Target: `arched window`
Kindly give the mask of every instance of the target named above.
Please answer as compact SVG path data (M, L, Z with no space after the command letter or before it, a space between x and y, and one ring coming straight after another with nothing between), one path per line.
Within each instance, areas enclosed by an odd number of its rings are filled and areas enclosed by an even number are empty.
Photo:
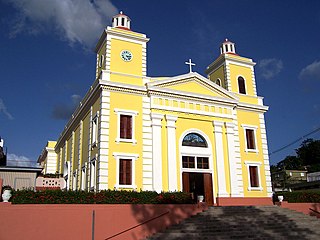
M238 81L239 93L243 94L247 94L246 93L245 81L244 78L240 76L239 78L238 76Z
M182 142L182 146L200 147L208 147L206 140L199 134L195 133L188 133L184 138Z
M220 86L221 86L221 81L218 77L218 79L216 79L216 84Z

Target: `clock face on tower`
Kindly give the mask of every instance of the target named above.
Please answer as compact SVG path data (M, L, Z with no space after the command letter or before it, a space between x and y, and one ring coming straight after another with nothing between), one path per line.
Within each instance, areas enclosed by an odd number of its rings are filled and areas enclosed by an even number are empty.
M127 62L131 61L133 57L132 53L128 50L122 50L120 54L122 59Z

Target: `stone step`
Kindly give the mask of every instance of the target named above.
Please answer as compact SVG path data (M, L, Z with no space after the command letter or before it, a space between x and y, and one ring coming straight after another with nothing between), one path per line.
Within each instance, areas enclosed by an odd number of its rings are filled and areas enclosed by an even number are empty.
M183 221L179 224L173 226L148 238L149 240L164 239L168 240L173 239L234 239L290 239L296 237L300 239L320 239L320 222L317 218L305 215L288 209L284 209L276 206L245 207L211 207L206 211L202 212Z

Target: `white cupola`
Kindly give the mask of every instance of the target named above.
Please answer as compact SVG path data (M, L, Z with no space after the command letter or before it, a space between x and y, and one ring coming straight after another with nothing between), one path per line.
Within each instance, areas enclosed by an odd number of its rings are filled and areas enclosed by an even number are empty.
M126 29L126 30L130 30L130 24L131 20L128 16L124 15L122 11L121 10L119 14L114 16L112 20L112 27Z
M235 44L227 39L225 39L225 41L221 44L220 48L220 52L221 54L230 53L236 54L235 48Z

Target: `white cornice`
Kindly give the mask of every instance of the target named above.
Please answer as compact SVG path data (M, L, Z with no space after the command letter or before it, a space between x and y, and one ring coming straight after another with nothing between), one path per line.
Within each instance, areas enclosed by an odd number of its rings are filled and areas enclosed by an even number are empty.
M182 80L193 78L203 84L209 86L209 88L214 89L214 90L227 96L231 99L230 100L238 101L238 97L237 96L214 83L210 80L195 72L191 72L191 73L180 75L173 77L167 78L163 80L154 81L146 84L148 89L149 90L153 89L152 90L160 92L162 88L163 89L162 91L169 91L172 93L176 93L180 95L182 94L186 94L192 96L193 96L193 94L188 92L180 91L176 90L176 91L165 88L162 87L162 86L176 83ZM197 94L194 96L199 97L200 95ZM201 95L202 96L206 96L205 95Z
M268 111L269 107L268 106L264 106L253 104L239 102L237 108L237 109L242 110L258 112L262 112L263 113L267 111Z

